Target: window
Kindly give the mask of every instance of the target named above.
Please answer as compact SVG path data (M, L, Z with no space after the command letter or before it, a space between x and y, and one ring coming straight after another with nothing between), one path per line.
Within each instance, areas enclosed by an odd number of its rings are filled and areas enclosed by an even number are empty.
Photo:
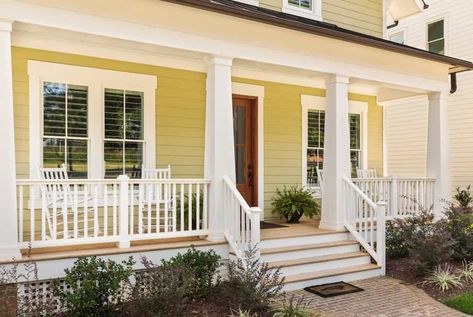
M397 32L399 33L392 34L389 36L389 40L396 43L402 44L406 43L404 41L404 32Z
M115 177L121 174L126 174L130 177L140 177L142 167L155 168L156 154L155 100L157 80L156 76L115 71L36 61L28 61L30 117L29 121L30 163L30 178L38 178L38 166L50 167L58 167L65 163L70 178L89 178L98 179Z
M312 10L312 0L288 0L288 4L295 7L303 9Z
M445 54L445 49L444 26L444 20L440 20L435 22L429 23L427 27L427 48L429 52L440 54Z
M324 140L325 118L325 111L321 110L314 110L308 110L307 118L307 185L318 185L318 181L316 168L323 169L324 151ZM352 176L356 176L356 170L361 167L362 158L361 157L361 115L349 113L350 137L350 158L352 170Z
M143 93L141 92L119 90L109 89L105 89L104 97L105 115L105 139L104 146L105 178L115 178L119 175L126 174L130 177L135 178L140 178L143 161L144 140L143 107Z
M283 0L283 4L282 11L285 13L301 16L307 18L322 21L322 7L321 9L322 1L320 0Z
M87 178L88 170L88 87L61 83L45 82L43 86L43 166L51 168L66 165L69 177L74 178Z

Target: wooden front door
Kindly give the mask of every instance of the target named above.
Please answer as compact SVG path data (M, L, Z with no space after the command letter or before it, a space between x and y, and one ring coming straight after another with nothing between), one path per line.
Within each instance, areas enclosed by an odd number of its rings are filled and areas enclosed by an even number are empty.
M233 118L234 130L235 152L236 174L236 184L239 191L250 206L257 206L257 169L258 165L257 158L257 103L255 98L233 95Z

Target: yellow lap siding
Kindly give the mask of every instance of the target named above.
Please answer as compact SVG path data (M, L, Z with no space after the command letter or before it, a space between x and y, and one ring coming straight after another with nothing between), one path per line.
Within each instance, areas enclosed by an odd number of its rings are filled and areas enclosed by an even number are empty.
M22 178L29 177L29 114L27 60L33 60L120 71L152 75L156 76L158 80L156 95L156 145L157 165L163 165L171 164L173 175L177 177L194 178L203 177L204 142L205 128L205 81L206 75L202 73L112 60L48 51L16 47L12 48L14 91L14 100L17 176Z

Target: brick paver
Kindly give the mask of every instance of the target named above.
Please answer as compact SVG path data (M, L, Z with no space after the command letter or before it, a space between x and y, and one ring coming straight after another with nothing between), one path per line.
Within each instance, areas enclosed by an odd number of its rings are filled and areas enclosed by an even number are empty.
M376 278L352 282L350 283L364 289L364 291L330 298L322 298L318 296L302 290L291 292L297 296L304 296L305 300L310 302L310 306L315 312L325 317L337 316L350 317L366 317L370 316L385 317L391 316L402 317L432 316L439 317L448 317L467 316L467 315L451 309L430 297L422 290L410 285L406 285L397 280L385 277L386 278Z

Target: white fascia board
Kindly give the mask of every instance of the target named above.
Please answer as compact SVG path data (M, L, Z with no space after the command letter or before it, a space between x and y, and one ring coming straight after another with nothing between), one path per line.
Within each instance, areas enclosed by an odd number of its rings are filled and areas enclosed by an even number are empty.
M272 48L234 42L227 39L220 39L157 27L149 26L76 12L10 0L5 0L0 5L1 18L55 28L150 44L180 49L212 55L220 55L263 63L267 63L333 74L348 74L349 76L368 80L377 81L409 88L421 89L429 91L439 91L444 89L445 85L444 81L429 79L419 76L378 69L378 68L338 61L312 55L297 55L293 52L289 52Z

